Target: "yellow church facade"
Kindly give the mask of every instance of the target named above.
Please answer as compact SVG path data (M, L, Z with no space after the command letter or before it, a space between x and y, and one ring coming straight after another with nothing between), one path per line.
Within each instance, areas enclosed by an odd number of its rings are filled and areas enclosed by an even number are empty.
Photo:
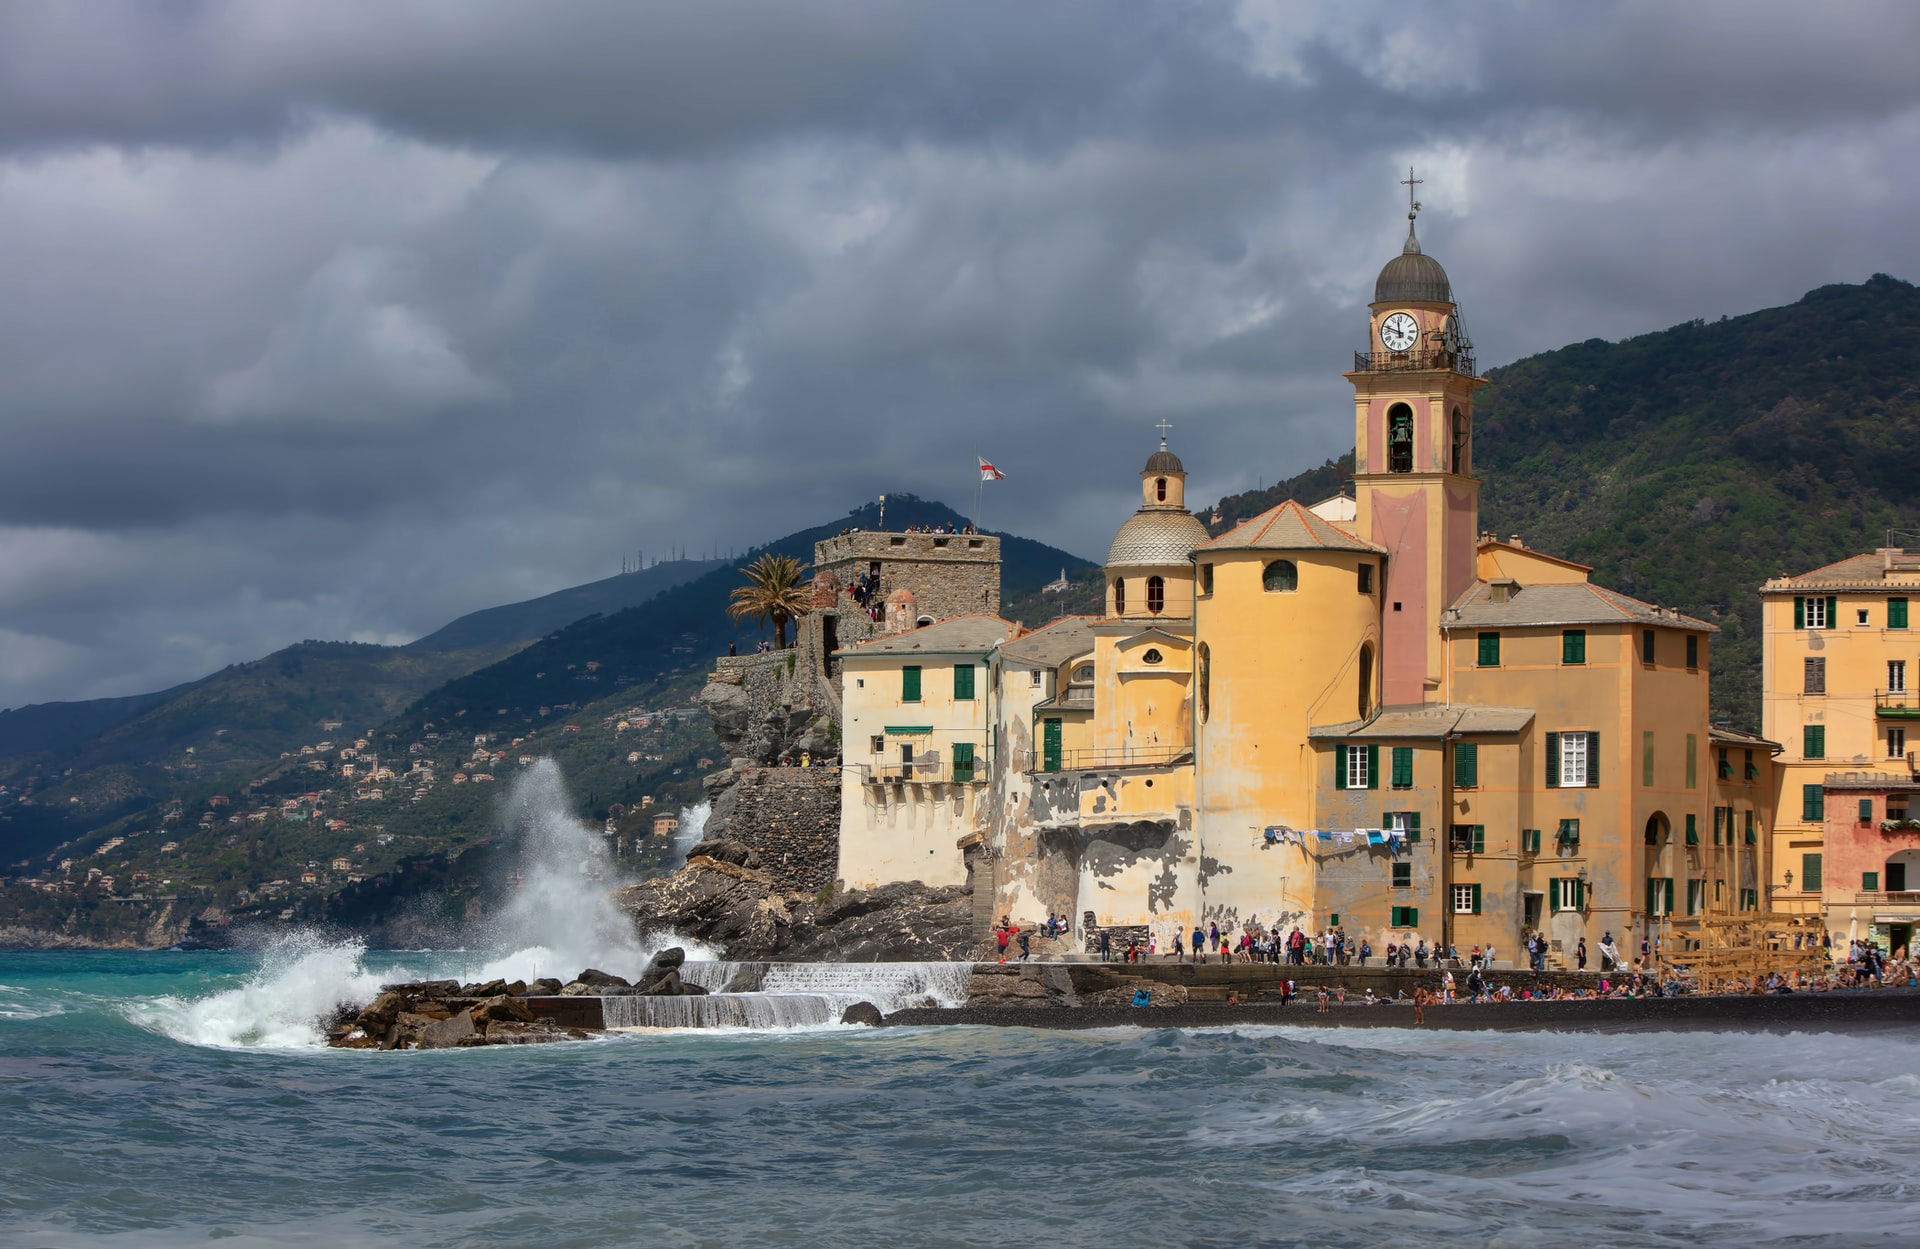
M981 660L996 701L983 705L984 786L956 857L913 850L992 894L992 911L1023 923L1064 915L1077 941L1153 939L1162 951L1195 928L1317 933L1338 926L1357 942L1495 947L1501 963L1517 962L1530 934L1547 943L1549 967L1597 966L1603 936L1629 952L1691 918L1763 909L1773 859L1774 743L1712 726L1707 703L1714 625L1593 585L1587 568L1481 532L1474 443L1474 360L1446 272L1422 250L1410 224L1405 248L1381 270L1354 368L1355 497L1309 508L1291 500L1216 536L1186 509L1186 467L1163 440L1141 469L1141 501L1109 548L1103 613L1007 639ZM889 835L869 803L842 811L842 862L894 863L870 844ZM849 651L849 671L891 664L901 648L872 644ZM863 690L843 688L849 722L859 713Z

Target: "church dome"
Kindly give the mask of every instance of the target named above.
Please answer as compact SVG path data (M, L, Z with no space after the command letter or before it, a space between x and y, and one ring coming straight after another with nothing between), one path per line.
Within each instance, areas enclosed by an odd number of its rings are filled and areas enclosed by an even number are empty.
M1440 263L1423 253L1410 225L1409 234L1403 252L1385 265L1377 278L1374 303L1416 301L1452 303L1449 278Z
M1178 457L1167 448L1164 439L1160 449L1150 456L1142 471L1143 475L1152 475L1184 473L1184 466Z
M1139 510L1124 523L1114 539L1106 560L1106 568L1161 567L1186 563L1192 551L1211 538L1207 528L1197 517L1179 507L1147 507ZM1179 464L1169 453L1162 452L1170 459Z

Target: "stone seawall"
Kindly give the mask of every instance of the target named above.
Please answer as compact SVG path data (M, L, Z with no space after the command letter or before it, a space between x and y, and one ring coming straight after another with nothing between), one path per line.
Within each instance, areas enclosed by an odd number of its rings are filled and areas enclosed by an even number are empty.
M840 787L841 773L837 767L746 768L737 773L733 788L733 805L727 819L726 836L754 849L777 890L788 892L816 892L837 878Z

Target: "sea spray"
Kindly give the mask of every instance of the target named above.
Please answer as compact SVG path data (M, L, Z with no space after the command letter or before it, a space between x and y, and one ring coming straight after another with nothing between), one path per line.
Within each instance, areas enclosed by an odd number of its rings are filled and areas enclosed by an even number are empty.
M677 869L685 864L690 849L704 838L706 824L711 811L711 802L703 801L681 809L679 820L666 866L669 871Z
M132 1021L186 1043L221 1048L247 1047L290 1048L317 1045L321 1023L342 1006L370 1001L383 980L399 978L398 970L369 971L365 948L357 942L330 941L315 932L302 930L280 936L263 950L260 966L237 987L192 1000L164 996L130 1004L125 1012Z

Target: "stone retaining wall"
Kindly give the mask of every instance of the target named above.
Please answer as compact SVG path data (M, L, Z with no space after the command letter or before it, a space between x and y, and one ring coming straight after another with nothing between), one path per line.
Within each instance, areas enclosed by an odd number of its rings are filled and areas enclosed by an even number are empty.
M734 802L724 834L753 848L780 891L814 893L837 878L840 789L841 773L837 767L742 769L734 783Z

